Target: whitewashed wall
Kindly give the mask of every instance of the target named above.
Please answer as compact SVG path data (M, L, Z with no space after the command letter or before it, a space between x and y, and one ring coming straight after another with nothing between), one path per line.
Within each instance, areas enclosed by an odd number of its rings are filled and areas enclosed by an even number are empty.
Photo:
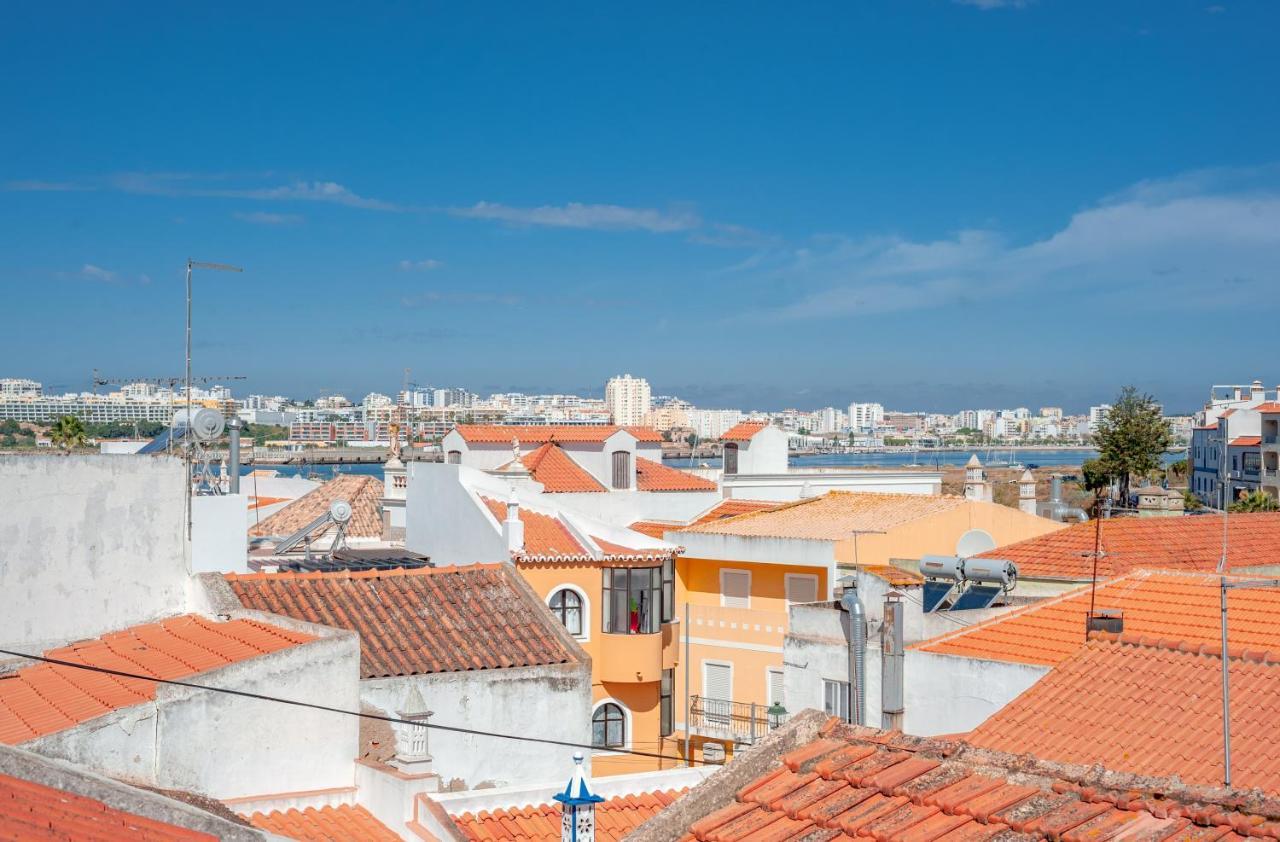
M38 650L183 612L189 565L185 535L183 466L179 459L165 456L0 456L0 594L4 594L0 618L0 641L15 648Z
M247 557L248 538L244 526L248 516L248 497L242 494L194 497L192 501L192 568L194 572L248 572Z
M814 496L834 490L847 491L938 495L941 490L941 474L933 472L822 470L797 469L779 473L726 475L722 481L723 494L727 498L787 502L798 500L806 484Z

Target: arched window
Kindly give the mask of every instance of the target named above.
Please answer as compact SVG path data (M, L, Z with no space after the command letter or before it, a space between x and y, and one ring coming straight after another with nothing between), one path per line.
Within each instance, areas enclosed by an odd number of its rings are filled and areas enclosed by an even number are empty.
M553 614L559 618L569 633L575 636L583 636L583 614L582 597L576 592L568 588L562 588L552 594L548 604Z
M627 451L614 451L612 455L612 489L626 490L631 488L631 454Z
M592 717L592 743L595 748L618 749L625 748L626 742L626 718L621 706L611 702L602 705L595 710Z
M738 444L730 442L723 445L723 472L726 474L737 474L738 470L738 461L739 449Z

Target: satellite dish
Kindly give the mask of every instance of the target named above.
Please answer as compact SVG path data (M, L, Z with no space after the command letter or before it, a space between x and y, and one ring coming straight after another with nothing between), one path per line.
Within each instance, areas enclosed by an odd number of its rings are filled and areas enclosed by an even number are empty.
M971 529L964 533L958 540L956 544L956 555L962 558L968 558L995 549L997 545L993 537L983 529Z
M225 429L225 419L220 411L206 407L194 411L182 410L175 414L172 423L173 436L178 439L189 437L204 443L215 441L222 435Z
M330 517L337 523L342 524L346 523L351 519L353 512L351 505L346 500L335 500L331 505L329 509Z

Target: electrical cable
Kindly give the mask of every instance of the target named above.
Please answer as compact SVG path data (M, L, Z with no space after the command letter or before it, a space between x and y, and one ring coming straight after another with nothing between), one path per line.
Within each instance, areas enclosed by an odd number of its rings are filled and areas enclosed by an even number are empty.
M119 677L208 691L367 719L468 735L537 743L595 751L604 751L662 760L683 761L690 764L705 764L705 761L631 749L605 748L583 743L485 731L454 726L407 720L389 716L360 712L309 702L281 698L247 691L217 687L173 679L165 679L37 655L1 649L0 654L19 658Z

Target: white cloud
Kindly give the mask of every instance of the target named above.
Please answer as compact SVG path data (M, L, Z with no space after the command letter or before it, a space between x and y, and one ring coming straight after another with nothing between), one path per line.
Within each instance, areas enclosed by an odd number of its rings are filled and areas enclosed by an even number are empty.
M649 208L633 208L615 205L571 203L560 206L547 205L536 207L523 208L488 202L479 202L470 207L450 209L451 214L462 217L500 221L514 225L603 230L642 230L659 233L693 230L702 222L696 214L688 210L663 211Z
M68 182L53 182L37 180L18 180L5 183L5 190L25 192L61 192L76 191L86 189L76 184Z
M961 5L973 6L982 10L990 10L1002 8L1025 8L1032 0L953 0L956 4Z
M305 218L295 214L284 214L265 212L237 212L232 214L233 218L254 224L273 226L301 224Z
M773 288L805 290L799 295L770 309L753 311L751 318L818 319L944 308L1028 294L1040 294L1064 309L1105 305L1117 313L1220 306L1226 299L1276 287L1280 268L1280 191L1260 188L1205 191L1205 187L1227 180L1200 173L1162 183L1148 182L1073 215L1061 229L1039 240L1015 245L995 231L970 230L930 242L893 237L821 237L806 248L740 268L739 274ZM1274 307L1272 300L1264 295L1258 306Z
M399 270L404 271L430 271L439 268L444 264L441 261L433 259L426 259L422 260L400 260L397 265Z
M80 274L83 278L110 283L115 281L117 277L117 273L94 265L85 263L81 269Z

